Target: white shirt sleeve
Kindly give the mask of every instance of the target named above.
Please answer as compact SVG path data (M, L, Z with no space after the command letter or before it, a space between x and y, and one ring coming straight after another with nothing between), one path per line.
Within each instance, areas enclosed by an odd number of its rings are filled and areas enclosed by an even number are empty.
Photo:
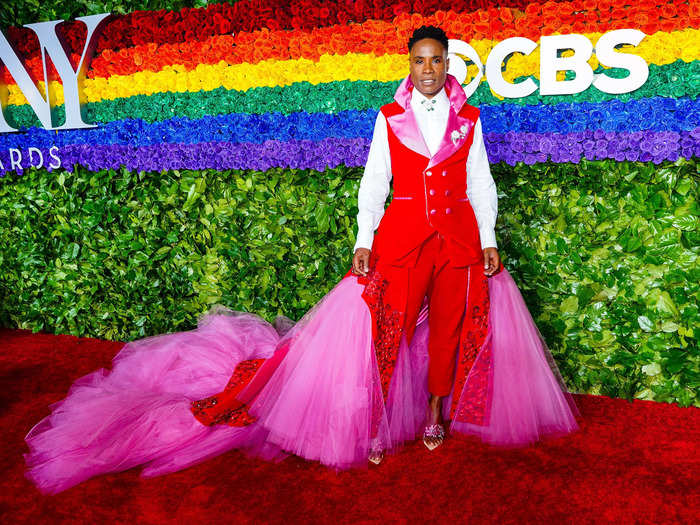
M387 124L384 115L379 111L376 121L367 161L358 192L358 213L357 217L358 229L357 237L353 252L360 248L371 249L375 232L384 214L386 201L390 190L390 183L392 178L390 154L389 150Z
M491 174L483 137L481 121L479 117L475 125L473 142L467 160L467 194L475 214L479 229L482 248L491 247L497 247L495 232L495 227L498 210L498 201L495 183Z

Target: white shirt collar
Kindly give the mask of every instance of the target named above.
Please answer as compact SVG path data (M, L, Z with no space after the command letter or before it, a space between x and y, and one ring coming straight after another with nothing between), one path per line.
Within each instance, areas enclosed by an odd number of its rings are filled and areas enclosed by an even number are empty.
M449 107L449 101L444 86L431 100L424 96L415 86L412 90L411 105L415 111L419 109L426 111L426 104L430 104L434 105L435 109L441 112ZM432 101L428 102L423 103L423 101Z

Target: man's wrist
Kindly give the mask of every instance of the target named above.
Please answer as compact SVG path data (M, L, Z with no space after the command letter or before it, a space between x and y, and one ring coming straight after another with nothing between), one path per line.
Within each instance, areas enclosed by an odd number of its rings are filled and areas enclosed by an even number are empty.
M373 243L373 239L371 237L369 240L364 238L360 238L358 235L358 238L355 244L353 249L353 253L355 253L358 249L363 248L368 250L372 250L371 249Z
M480 237L482 250L489 248L497 248L497 244L494 230L489 230L487 231L480 231Z

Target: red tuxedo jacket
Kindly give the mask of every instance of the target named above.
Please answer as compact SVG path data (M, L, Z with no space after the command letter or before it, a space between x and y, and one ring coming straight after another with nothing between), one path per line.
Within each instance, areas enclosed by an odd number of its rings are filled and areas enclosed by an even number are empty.
M380 222L373 244L372 254L380 265L413 266L421 243L436 231L446 238L452 266L464 266L478 263L483 259L476 217L466 194L467 186L466 160L474 137L474 126L480 113L477 108L467 104L463 89L455 78L448 74L445 86L451 105L445 135L436 154L431 157L421 135L410 105L410 98L413 87L409 76L398 89L395 101L380 108L387 121L394 191L393 198Z

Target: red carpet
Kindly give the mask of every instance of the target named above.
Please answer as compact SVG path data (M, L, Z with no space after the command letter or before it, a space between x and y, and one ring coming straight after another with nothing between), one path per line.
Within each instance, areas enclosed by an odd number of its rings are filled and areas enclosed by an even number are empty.
M700 410L667 404L582 395L575 396L583 415L581 432L526 449L498 450L473 442L450 440L432 454L416 442L378 467L335 474L322 466L293 457L274 465L233 452L184 471L154 479L140 480L137 470L96 478L53 497L42 496L23 476L23 436L48 410L47 405L62 398L74 380L98 367L108 366L120 343L0 329L0 422L2 427L0 523L202 523L281 522L341 523L374 522L505 523L698 523L700 504Z

